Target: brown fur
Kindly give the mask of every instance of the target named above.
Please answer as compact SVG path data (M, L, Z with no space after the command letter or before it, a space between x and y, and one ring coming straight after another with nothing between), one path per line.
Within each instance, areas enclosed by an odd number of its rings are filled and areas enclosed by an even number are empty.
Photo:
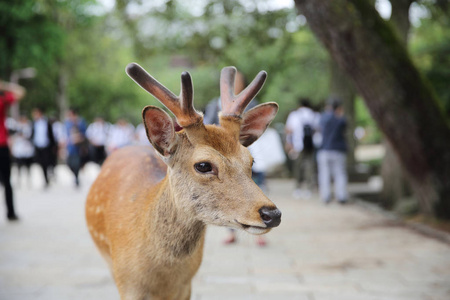
M262 134L277 112L277 103L266 103L249 111L249 115L242 113L246 105L258 92L265 80L266 73L261 71L251 85L236 97L230 93L236 69L230 67L224 68L221 89L227 96L223 106L225 113L220 119L220 126L203 126L202 115L193 108L193 89L190 75L186 72L182 74L182 85L180 97L175 96L138 65L133 63L127 66L127 73L143 88L152 94L174 113L178 123L185 128L176 134L171 117L163 110L154 106L148 106L143 109L143 118L148 138L158 155L149 147L129 147L116 151L105 162L88 195L86 206L86 215L89 231L101 253L109 264L122 299L190 299L191 281L200 266L202 260L205 231L205 225L210 224L242 229L254 234L265 233L280 223L281 214L251 179L252 156L243 145L248 146ZM274 214L275 222L267 218L267 210Z
M239 143L226 125L222 127L212 125L194 129L190 128L177 133L177 147L170 160L166 161L169 167L157 156L151 147L134 146L121 149L113 153L106 161L87 198L86 213L89 230L99 250L109 263L122 299L189 299L192 279L201 264L206 223L237 228L243 227L238 223L264 227L258 211L262 206L274 207L273 203L264 195L251 179L252 158L248 150ZM209 161L218 167L218 176L211 176L197 173L193 166L199 161Z

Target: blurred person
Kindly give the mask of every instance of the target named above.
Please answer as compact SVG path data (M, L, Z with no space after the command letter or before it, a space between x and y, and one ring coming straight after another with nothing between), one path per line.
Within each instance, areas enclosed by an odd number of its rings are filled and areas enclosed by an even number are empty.
M51 123L44 115L40 108L34 108L32 112L33 119L31 139L35 149L35 160L41 167L43 171L45 182L45 187L49 187L49 170L52 166L53 156L55 153L55 148L56 144Z
M107 143L108 153L112 153L115 150L123 147L132 144L134 139L134 130L135 132L134 126L129 123L124 119L119 119L111 128Z
M210 100L205 108L204 117L204 124L209 124L207 125L214 124L219 124L219 117L218 115L221 110L221 105L220 98L212 98L214 99Z
M145 124L141 123L136 127L135 133L136 139L137 144L142 145L147 145L151 146L151 145L147 136L146 130L144 125Z
M295 198L299 198L303 197L307 198L311 197L313 188L314 188L316 179L315 168L315 151L314 136L317 126L317 115L311 108L310 100L306 98L301 98L298 100L299 108L290 113L287 119L285 129L287 138L286 139L286 147L289 157L294 160L293 173L296 180L296 188L293 194Z
M86 132L86 136L90 144L91 160L101 166L106 158L106 142L107 142L110 129L110 124L105 122L103 118L97 117L87 128Z
M343 108L339 100L333 98L320 119L319 127L322 134L322 145L317 155L319 188L321 198L324 203L329 203L331 200L331 178L333 178L335 189L335 196L340 204L344 204L348 201L347 186L346 156L347 146L345 137L346 123Z
M68 110L65 124L66 132L67 140L66 138L67 159L67 163L75 178L75 184L78 188L80 184L79 177L79 172L83 165L88 154L88 151L86 143L86 124L83 118L80 117L77 110L72 108Z
M52 127L56 144L57 144L57 149L56 160L55 167L58 161L58 160L65 161L67 157L66 152L66 147L67 135L66 131L65 124L56 118L55 117L52 123Z
M15 133L12 137L11 150L12 155L17 165L18 173L18 184L20 187L21 181L21 171L24 166L27 172L28 182L30 186L31 180L30 168L33 162L34 152L34 147L31 141L32 131L32 124L26 116L22 115L19 119L15 126Z
M13 192L10 180L11 174L11 162L10 153L8 145L8 132L5 123L6 116L8 107L16 101L21 100L25 94L25 89L19 85L2 81L0 81L0 180L4 186L5 200L7 211L7 219L10 221L14 221L18 220L14 207Z

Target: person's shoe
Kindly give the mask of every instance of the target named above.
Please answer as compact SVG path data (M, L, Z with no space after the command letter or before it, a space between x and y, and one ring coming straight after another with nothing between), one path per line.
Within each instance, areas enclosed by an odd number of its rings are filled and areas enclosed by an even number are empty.
M312 194L310 190L305 190L302 194L303 198L308 199L310 199L312 196Z
M292 195L293 195L294 199L298 199L297 200L301 198L302 198L302 194L303 194L301 189L295 189Z
M13 214L15 215L8 215L7 218L9 221L17 221L20 219L16 216L18 215Z
M256 242L259 247L265 247L267 244L266 240L264 238L260 237L258 237Z
M222 242L226 245L231 244L232 244L236 242L236 239L234 235L232 235L230 236Z
M345 199L341 200L338 200L339 204L344 205L348 203L349 202Z

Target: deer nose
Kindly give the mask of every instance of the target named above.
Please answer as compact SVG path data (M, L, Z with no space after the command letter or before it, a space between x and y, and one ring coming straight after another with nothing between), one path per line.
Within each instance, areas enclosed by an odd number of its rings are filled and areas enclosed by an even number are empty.
M280 210L276 208L262 207L259 211L261 218L268 228L275 227L277 227L281 222L281 215L282 215Z

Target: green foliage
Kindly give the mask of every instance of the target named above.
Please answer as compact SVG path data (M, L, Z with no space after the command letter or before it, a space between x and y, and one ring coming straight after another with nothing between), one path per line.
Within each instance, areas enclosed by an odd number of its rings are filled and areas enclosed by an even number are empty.
M431 17L422 19L419 27L414 28L410 45L410 49L416 64L422 71L425 76L430 82L434 88L438 96L442 102L447 115L450 119L450 90L448 87L450 75L450 19L448 11L442 10L437 7L432 6L428 8Z
M43 0L0 1L0 28L2 32L0 39L0 77L7 80L13 70L34 66L38 75L31 79L23 79L19 82L27 88L27 95L21 104L21 109L28 114L34 106L41 106L53 115L58 115L61 109L57 94L64 92L69 104L78 108L88 121L99 115L112 122L123 116L136 124L141 120L140 112L145 105L161 105L150 95L135 84L124 72L125 65L133 61L139 63L161 82L175 93L179 93L181 71L189 71L193 77L195 92L195 106L201 111L211 99L219 96L219 78L221 67L234 64L250 81L261 70L268 71L268 79L258 98L261 102L274 101L279 103L280 111L275 122L284 122L289 112L295 108L298 97L309 97L317 106L328 97L329 79L329 57L305 24L305 20L293 9L268 10L263 8L265 1L247 2L235 0L183 1L169 0L158 5L145 3L139 0L117 0L114 11L101 14L93 13L99 6L96 0L63 0L59 1ZM448 19L444 13L437 18L426 20L414 31L411 50L414 58L433 85L449 111L450 107L450 95L446 79L450 73L449 50L450 33ZM356 123L369 130L376 127L359 99L356 104ZM380 135L375 133L370 140L378 141ZM65 93L63 88L64 79L68 79Z
M2 33L0 37L0 69L0 77L7 80L13 70L28 67L37 62L43 65L50 65L56 57L62 53L62 41L64 37L63 31L53 23L49 15L36 8L36 2L33 0L20 0L18 1L6 1L0 2L0 30Z
M309 97L317 104L327 97L328 89L328 56L304 24L304 20L292 9L284 9L273 11L266 11L258 8L259 3L250 4L232 0L211 0L206 4L203 15L194 15L185 7L191 3L185 4L179 1L170 1L146 14L142 14L135 22L142 27L149 24L159 24L157 30L150 30L136 36L140 49L144 49L154 57L181 56L188 61L187 66L196 66L192 70L196 93L195 102L197 107L204 108L209 100L219 96L219 75L221 67L235 65L246 77L248 82L261 70L266 70L269 74L265 87L257 97L261 102L275 101L281 105L276 121L284 122L289 112L296 107L296 99L301 96ZM179 71L176 67L176 78L179 79ZM163 68L169 68L167 63Z

